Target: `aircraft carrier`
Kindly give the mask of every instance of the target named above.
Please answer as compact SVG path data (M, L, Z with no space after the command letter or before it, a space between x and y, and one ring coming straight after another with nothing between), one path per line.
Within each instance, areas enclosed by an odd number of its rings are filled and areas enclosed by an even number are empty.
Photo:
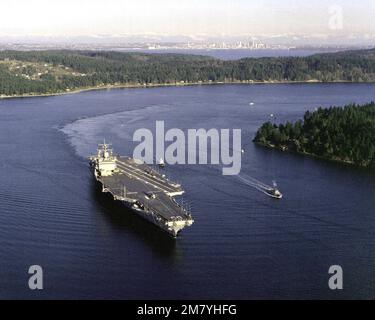
M113 150L110 145L105 143L98 145L97 154L90 157L90 164L95 178L102 188L102 192L110 193L115 201L119 201L133 212L167 232L175 238L184 227L191 226L194 221L191 215L190 210L175 200L175 196L181 196L184 192L180 184L175 183L169 180L162 174L158 172L149 166L129 157L114 155Z

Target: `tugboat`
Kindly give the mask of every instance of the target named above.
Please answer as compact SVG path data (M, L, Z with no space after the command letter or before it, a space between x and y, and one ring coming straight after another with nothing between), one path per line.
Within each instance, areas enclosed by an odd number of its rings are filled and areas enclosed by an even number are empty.
M278 199L282 199L283 196L281 192L277 189L277 185L275 181L273 181L273 187L272 187L265 189L265 190L267 194L268 195L274 198Z
M274 198L278 199L282 199L283 195L282 194L278 189L274 188L270 188L265 190L268 195Z
M278 199L282 199L283 195L277 187L277 185L275 181L273 181L273 186L268 185L256 179L249 176L245 177L245 176L238 175L238 178L247 185L256 189L266 195L273 198Z

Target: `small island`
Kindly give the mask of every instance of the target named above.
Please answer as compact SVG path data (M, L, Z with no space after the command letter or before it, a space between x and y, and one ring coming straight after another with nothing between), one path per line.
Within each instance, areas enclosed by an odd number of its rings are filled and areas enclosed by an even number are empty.
M311 155L330 160L342 162L364 167L375 167L375 101L364 105L351 104L343 107L320 108L313 112L307 111L304 116L303 120L299 120L294 123L289 122L277 125L270 122L266 122L259 128L253 141L261 145L281 150Z

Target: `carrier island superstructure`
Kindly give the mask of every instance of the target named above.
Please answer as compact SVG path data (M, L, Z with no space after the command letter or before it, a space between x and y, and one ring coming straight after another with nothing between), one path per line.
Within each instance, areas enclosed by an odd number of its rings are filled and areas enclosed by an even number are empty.
M149 166L134 159L127 157L115 155L110 145L105 143L98 145L97 154L90 157L90 164L95 178L102 188L102 192L109 193L115 201L118 201L135 213L167 232L175 238L184 227L191 226L194 221L189 211L184 205L177 202L174 198L184 193L180 184L175 183L166 178L166 177Z

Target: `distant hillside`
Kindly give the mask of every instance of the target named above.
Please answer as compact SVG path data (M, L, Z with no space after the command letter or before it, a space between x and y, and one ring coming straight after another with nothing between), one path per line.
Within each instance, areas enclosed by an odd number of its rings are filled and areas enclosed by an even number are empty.
M375 49L311 55L307 57L249 58L232 61L224 61L209 57L192 55L170 54L155 54L83 51L0 51L0 96L32 95L62 93L87 88L98 88L112 85L117 86L136 86L170 84L214 83L223 82L229 83L242 82L248 83L257 82L355 82L375 82Z

